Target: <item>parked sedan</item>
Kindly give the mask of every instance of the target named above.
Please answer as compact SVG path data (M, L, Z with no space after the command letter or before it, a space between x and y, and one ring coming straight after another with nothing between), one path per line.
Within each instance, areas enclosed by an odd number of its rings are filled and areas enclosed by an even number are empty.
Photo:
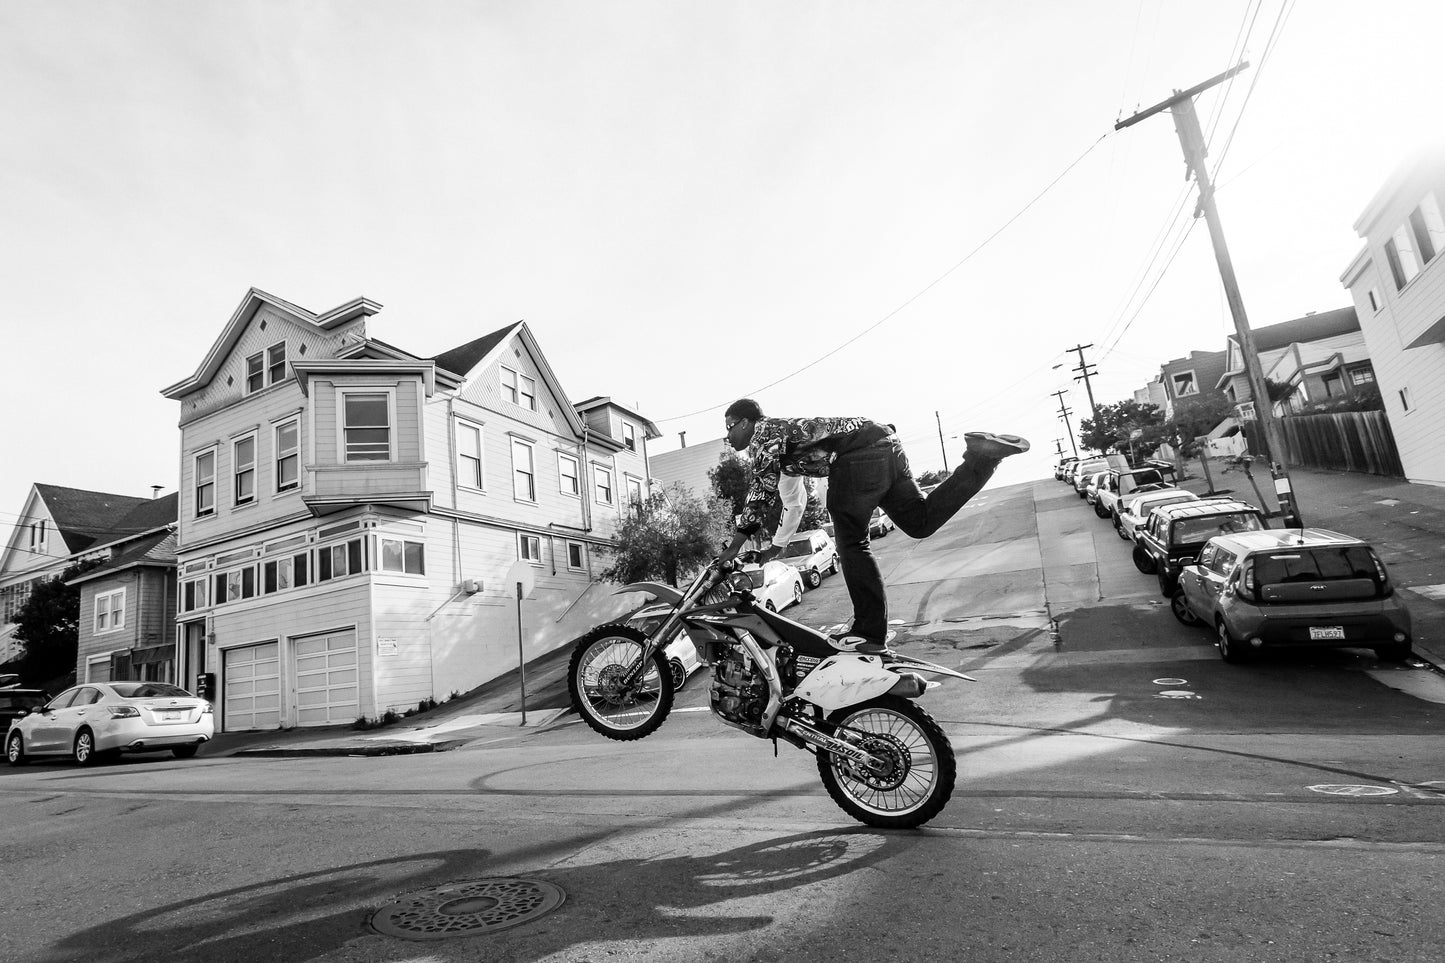
M1156 508L1188 501L1198 500L1198 496L1188 490L1171 488L1142 493L1123 502L1121 507L1114 517L1114 527L1122 539L1133 541L1137 539L1137 531L1145 525L1150 515Z
M1186 624L1200 624L1214 631L1219 654L1226 662L1244 662L1265 648L1369 647L1385 660L1404 660L1412 653L1411 616L1391 584L1385 566L1371 547L1360 539L1321 529L1274 530L1214 536L1180 574L1179 589L1170 599L1174 616Z
M118 681L109 683L89 683L69 689L11 724L6 740L6 754L10 765L21 765L33 756L69 756L83 766L127 752L170 751L176 758L191 758L215 731L211 704L176 686L164 683Z
M746 575L751 583L753 593L766 609L780 612L787 607L802 601L804 592L803 581L798 571L788 564L775 560L764 563L760 568L747 568L741 574Z
M880 509L875 508L870 521L869 531L870 537L880 538L885 536L896 527L887 514Z

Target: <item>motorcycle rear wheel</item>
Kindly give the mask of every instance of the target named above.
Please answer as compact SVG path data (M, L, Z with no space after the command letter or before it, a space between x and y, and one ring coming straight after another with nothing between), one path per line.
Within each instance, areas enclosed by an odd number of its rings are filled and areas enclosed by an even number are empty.
M892 768L886 773L873 772L862 765L822 750L816 754L822 783L835 802L852 817L868 825L881 828L915 828L929 821L943 809L953 792L956 775L956 758L947 736L927 711L905 698L885 695L832 713L827 730L836 736L841 729L861 735L865 749L890 759Z
M647 634L634 627L608 623L595 628L577 642L568 668L568 688L573 707L590 728L608 738L621 741L637 740L649 735L661 725L671 710L675 694L673 674L661 647L655 648L647 666L639 678L628 684L626 679L642 654Z

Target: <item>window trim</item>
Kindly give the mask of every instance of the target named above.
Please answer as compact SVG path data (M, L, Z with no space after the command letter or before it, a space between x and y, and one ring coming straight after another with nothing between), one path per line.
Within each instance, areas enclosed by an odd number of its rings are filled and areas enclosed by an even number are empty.
M536 380L517 369L501 363L499 379L502 399L517 406L534 412L538 410ZM530 392L523 389L530 385ZM512 376L509 384L508 375ZM527 403L523 403L523 399L527 399Z
M192 503L193 517L198 518L215 517L217 512L216 479L219 468L219 445L212 445L192 453ZM200 506L200 491L203 486L200 479L200 461L208 456L212 461L208 484L210 491L210 506L203 511Z
M243 376L246 395L255 394L287 379L287 370L289 363L286 340L282 339L266 346L258 352L246 356L245 361L246 369ZM273 377L273 372L277 365L272 359L272 354L277 348L281 348L281 358L279 364L281 369L279 377ZM259 378L260 384L253 387L251 383L253 378ZM253 362L258 363L259 367L253 374L251 367Z
M594 503L612 506L616 504L615 475L611 467L593 463L594 484L593 499ZM607 492L608 496L605 500L598 497L602 487L598 482L599 473L606 473L608 481Z
M300 416L292 416L272 424L273 447L274 495L288 494L301 488L300 462L301 442ZM295 458L295 481L283 487L281 482L282 474L282 462L288 458ZM294 426L295 446L288 455L281 447L280 434L287 426Z
M1200 393L1199 383L1196 370L1190 367L1170 374L1171 389L1175 398L1191 397ZM1192 390L1185 392L1179 391L1178 381L1180 377L1187 375L1192 385Z
M622 431L622 439L624 447L628 450L635 453L638 450L636 436L636 427L624 419L621 421Z
M121 631L126 627L126 587L122 587L102 593L97 593L94 599L93 626L93 634L99 636ZM120 604L118 612L113 604L107 604L103 613L111 620L104 628L101 624L102 612L102 602L109 602L119 596Z
M512 458L512 485L514 501L530 504L537 504L537 489L535 443L516 435L510 435L510 447ZM519 496L517 486L519 474L525 474L528 480L529 494L527 498ZM518 445L526 450L528 471L524 473L519 472L517 456Z
M360 385L336 386L337 462L341 466L397 463L398 459L398 435L396 401L397 385L364 386ZM385 395L387 402L387 433L388 453L385 459L370 458L353 460L348 458L346 434L349 427L346 422L346 398L353 395ZM358 429L375 428L379 426L354 426Z
M484 428L481 423L459 417L454 419L457 431L456 460L457 486L466 490L485 493L485 467L486 463L485 454ZM476 451L476 485L462 480L462 459L472 457L464 454L460 441L463 431L475 431L477 444Z
M580 460L577 456L558 450L557 454L558 458L558 480L559 492L565 496L580 499L582 495L581 486L582 473ZM570 491L562 483L568 476L563 469L564 459L572 464L572 472L571 477L575 485L575 489Z
M258 492L257 478L258 474L259 451L258 430L252 429L231 439L232 459L231 467L232 485L232 507L242 507L256 503ZM248 467L243 468L239 458L239 446L248 441L251 443L251 454ZM250 473L250 495L243 499L240 490L243 473Z
M425 540L386 533L377 533L377 555L375 572L388 575L403 575L421 577L426 576ZM385 543L392 542L401 545L401 569L387 568ZM413 570L407 567L409 556L407 550L407 546L416 546L420 551L419 568Z
M541 536L527 532L517 531L517 555L518 559L539 567L542 565L541 550ZM529 544L533 544L537 547L535 557L529 557L525 547Z
M585 543L567 540L566 545L567 567L568 571L581 572L586 572L587 552ZM574 549L578 550L579 556L575 565L572 555Z
M635 505L640 509L646 499L645 486L641 477L624 472L623 478L626 491L626 504L629 508ZM635 483L637 491L637 498L634 502L631 497L631 488Z

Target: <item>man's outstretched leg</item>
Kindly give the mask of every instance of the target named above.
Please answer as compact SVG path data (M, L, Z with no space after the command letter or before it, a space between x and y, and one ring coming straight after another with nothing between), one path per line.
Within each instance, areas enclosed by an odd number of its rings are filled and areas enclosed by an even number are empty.
M925 538L933 534L981 490L992 476L1003 458L1030 450L1030 443L1019 436L981 432L971 432L964 435L966 444L962 465L927 495L923 494L907 469L906 457L899 451L905 470L881 501L882 506L900 529L913 538Z

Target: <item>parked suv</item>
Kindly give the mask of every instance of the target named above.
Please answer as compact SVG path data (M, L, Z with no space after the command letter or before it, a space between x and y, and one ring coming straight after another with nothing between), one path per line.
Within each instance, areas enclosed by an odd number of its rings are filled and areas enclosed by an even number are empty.
M796 569L809 589L817 588L825 575L838 572L839 558L832 538L821 529L797 534L789 542L778 559Z
M1134 495L1172 486L1173 466L1130 469L1111 469L1105 479L1100 483L1094 503L1097 517L1114 519L1117 528L1117 516L1124 500Z
M1196 560L1208 540L1216 535L1265 530L1268 525L1261 511L1248 503L1229 498L1211 498L1162 507L1154 510L1145 528L1138 532L1133 555L1136 566L1143 573L1157 575L1161 594L1168 600L1177 589L1177 580L1185 559Z
M1092 475L1115 468L1128 469L1127 458L1121 454L1113 454L1105 456L1095 456L1083 459L1075 463L1070 470L1069 480L1079 498L1085 498L1085 486Z
M1196 561L1184 566L1171 606L1177 619L1187 624L1202 623L1214 629L1220 655L1227 662L1242 662L1266 647L1369 647L1383 660L1402 661L1412 653L1410 614L1392 587L1385 566L1373 549L1361 540L1327 530L1303 529L1215 536L1207 542Z

